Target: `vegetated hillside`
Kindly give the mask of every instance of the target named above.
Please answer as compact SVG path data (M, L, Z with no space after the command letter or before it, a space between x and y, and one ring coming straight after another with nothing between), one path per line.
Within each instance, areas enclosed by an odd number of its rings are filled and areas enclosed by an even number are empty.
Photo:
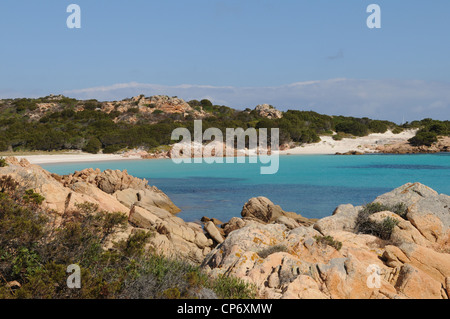
M193 132L193 119L203 119L203 130L212 127L217 127L225 133L225 128L280 128L280 144L291 143L314 143L320 141L320 135L332 135L336 140L349 136L363 136L373 133L382 133L390 129L399 134L404 128L423 128L414 143L428 143L434 139L435 135L447 135L450 131L449 121L444 122L428 119L399 126L393 122L350 117L322 115L312 111L289 110L283 113L268 105L260 105L253 109L236 110L226 106L213 105L209 100L194 100L187 102L176 97L160 96L146 97L142 95L121 101L101 102L94 100L78 100L62 96L50 96L37 99L12 99L0 100L0 151L20 151L39 150L43 151L62 150L81 150L93 153L99 152L112 153L127 149L142 148L149 150L159 146L171 144L171 132L178 127L185 127Z

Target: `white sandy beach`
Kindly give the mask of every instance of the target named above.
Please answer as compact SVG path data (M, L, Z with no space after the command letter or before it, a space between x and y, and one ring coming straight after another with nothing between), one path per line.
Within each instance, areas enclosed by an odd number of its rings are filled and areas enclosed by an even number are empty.
M83 153L79 153L69 154L60 154L38 155L33 155L15 156L19 160L23 158L27 159L31 164L46 164L67 163L90 162L108 161L129 160L141 159L141 156L126 156L115 154L95 154Z
M328 154L345 153L349 151L374 152L375 147L381 145L391 144L407 140L415 135L416 130L409 130L398 134L394 134L390 131L382 134L372 134L366 137L350 138L345 138L340 141L333 140L331 136L322 136L320 143L310 144L279 152L280 155L311 155L320 154L324 155ZM142 159L139 154L129 154L125 155L117 154L92 154L80 152L72 152L74 153L63 154L31 155L15 156L19 159L26 158L32 164L45 164L68 163L107 161L130 160Z

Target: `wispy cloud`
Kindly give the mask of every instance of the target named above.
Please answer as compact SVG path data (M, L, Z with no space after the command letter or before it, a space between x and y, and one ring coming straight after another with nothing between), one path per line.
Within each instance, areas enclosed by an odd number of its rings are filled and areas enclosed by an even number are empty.
M404 117L408 121L429 117L448 121L450 113L450 83L422 81L388 80L372 80L350 79L343 78L318 81L299 82L280 86L266 87L246 87L195 85L186 84L173 86L132 82L98 87L67 91L63 94L82 99L117 100L141 94L150 95L163 95L178 96L186 100L208 98L215 103L242 109L264 103L271 104L282 110L293 109L312 110L322 113L333 115L343 115L384 119L401 122Z

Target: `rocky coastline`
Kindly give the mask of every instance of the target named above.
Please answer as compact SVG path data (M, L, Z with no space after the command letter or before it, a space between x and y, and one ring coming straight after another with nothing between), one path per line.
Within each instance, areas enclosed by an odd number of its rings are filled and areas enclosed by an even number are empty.
M409 183L378 197L371 206L378 208L367 214L367 207L358 207L348 204L338 206L331 216L319 220L306 218L300 215L285 211L265 197L251 198L244 206L240 216L223 223L210 215L197 222L186 222L175 215L181 210L160 189L149 185L149 181L131 176L125 171L87 169L64 176L52 174L39 166L30 164L26 159L6 158L7 166L0 168L0 178L8 176L15 180L21 188L34 190L45 198L42 204L57 216L61 216L78 205L86 202L98 205L100 209L110 212L122 212L128 216L128 227L116 235L113 241L123 239L140 230L153 233L146 247L168 257L181 259L202 267L211 276L232 275L256 286L259 299L368 299L372 298L393 299L450 299L450 196L438 193L421 183ZM382 230L389 229L388 237Z

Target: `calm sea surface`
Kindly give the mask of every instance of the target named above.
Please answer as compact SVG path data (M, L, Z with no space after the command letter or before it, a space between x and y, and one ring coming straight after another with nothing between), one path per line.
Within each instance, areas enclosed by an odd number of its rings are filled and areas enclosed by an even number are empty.
M434 189L438 192L450 195L450 153L441 154L343 156L319 155L281 156L278 174L272 175L260 175L260 164L175 164L170 160L141 160L41 165L46 169L57 174L68 174L85 168L116 169L122 170L127 169L129 174L149 180L150 184L156 186L166 193L182 211L178 216L187 221L195 221L203 216L214 217L226 222L232 217L239 216L243 205L252 197L261 196L267 197L287 211L292 211L310 218L320 218L331 215L337 205L349 203L359 205L373 201L376 197L408 182L420 182Z

